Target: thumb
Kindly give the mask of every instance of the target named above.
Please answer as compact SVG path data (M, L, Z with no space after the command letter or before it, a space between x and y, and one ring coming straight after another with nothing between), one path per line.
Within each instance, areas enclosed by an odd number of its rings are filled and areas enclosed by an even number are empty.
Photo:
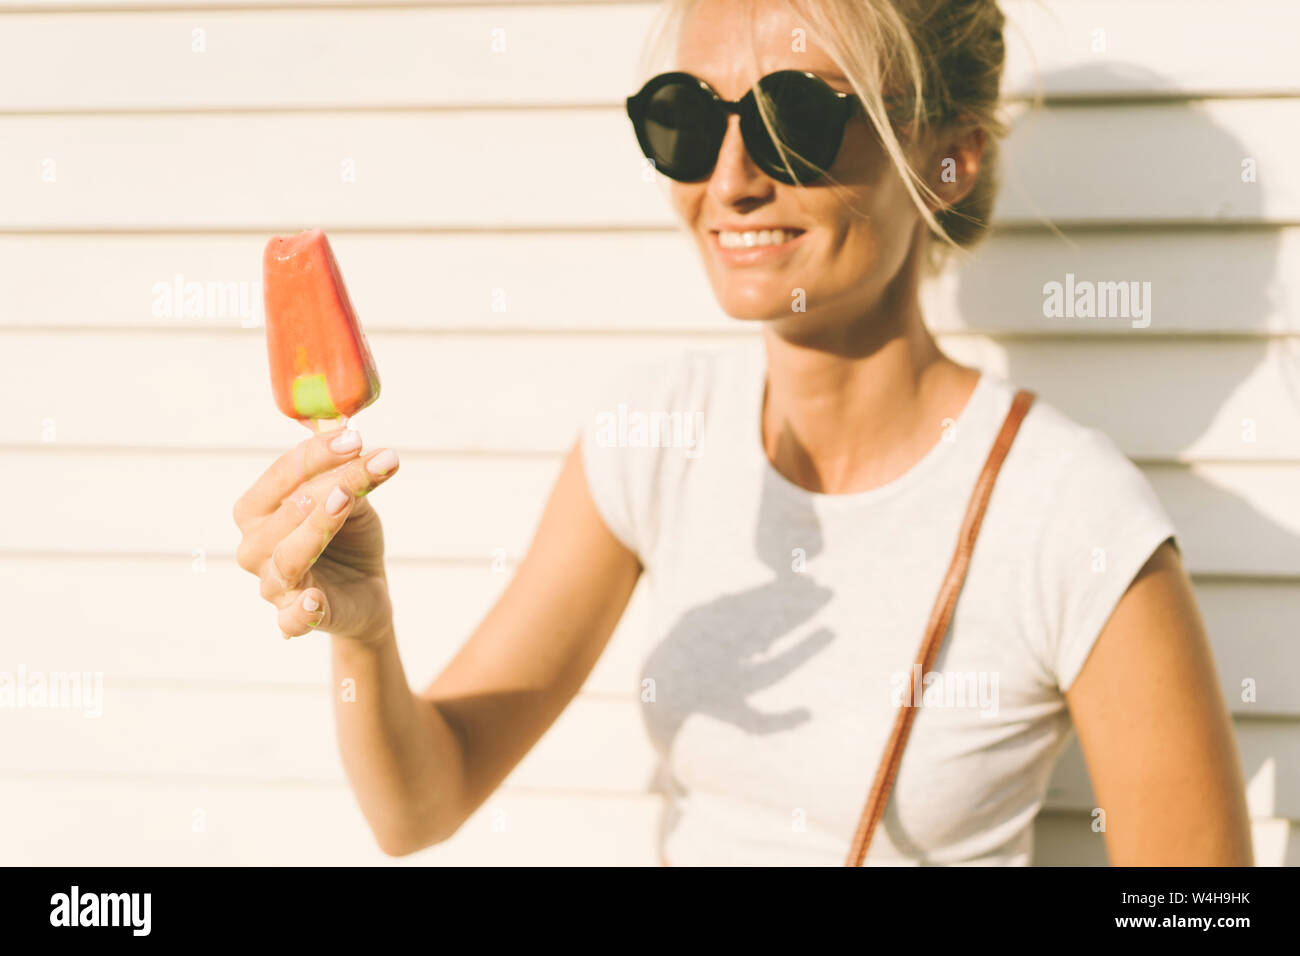
M312 587L295 593L291 602L279 610L277 615L279 627L285 640L320 628L329 615L329 605L324 593L320 588Z

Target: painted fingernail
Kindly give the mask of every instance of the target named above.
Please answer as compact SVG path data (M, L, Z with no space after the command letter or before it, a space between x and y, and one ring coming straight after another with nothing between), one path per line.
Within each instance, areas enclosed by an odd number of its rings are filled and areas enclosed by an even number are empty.
M312 506L310 498L306 495L300 492L296 492L291 496L291 500L295 505L304 517L310 512Z
M343 454L356 450L362 443L361 437L356 430L349 428L333 439L329 444L330 450L336 453Z
M309 612L316 612L320 607L320 603L313 595L308 594L303 597L302 604L303 608Z
M398 465L398 455L391 449L385 449L367 462L366 469L373 476L383 476L392 471Z
M325 506L326 512L331 515L336 515L341 512L346 505L349 499L347 492L340 486L334 488L327 499Z

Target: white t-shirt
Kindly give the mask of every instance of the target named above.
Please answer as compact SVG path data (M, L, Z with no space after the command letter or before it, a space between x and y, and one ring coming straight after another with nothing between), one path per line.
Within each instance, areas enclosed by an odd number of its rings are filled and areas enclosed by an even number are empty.
M760 415L767 361L760 341L715 352L693 352L621 372L583 428L583 462L596 507L612 533L641 558L652 608L638 689L644 722L660 761L659 783L668 798L660 835L661 855L672 865L842 865L890 729L914 679L911 669L973 487L1008 409L1016 387L986 371L956 422L936 423L936 445L910 470L888 484L859 493L829 496L800 489L773 468L760 445ZM886 812L874 835L867 865L1028 864L1032 852L1032 824L1072 728L1064 696L1119 599L1154 550L1176 532L1147 480L1106 435L1064 417L1039 396L1021 426L995 484L960 597L933 672L919 677L923 695Z

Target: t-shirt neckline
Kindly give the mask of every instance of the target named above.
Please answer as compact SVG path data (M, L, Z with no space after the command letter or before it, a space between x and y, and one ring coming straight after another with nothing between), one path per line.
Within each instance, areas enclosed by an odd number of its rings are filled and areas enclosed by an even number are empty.
M786 496L822 509L838 510L866 506L892 497L918 484L956 449L970 446L972 442L944 441L942 435L928 451L904 473L882 485L856 492L840 493L815 492L798 485L779 472L767 457L762 438L762 412L766 381L766 348L760 343L753 362L748 399L745 411L750 431L747 446L756 454L768 483ZM970 431L971 426L978 420L991 388L992 378L986 370L980 370L980 376L965 404L955 419L952 428L959 434Z

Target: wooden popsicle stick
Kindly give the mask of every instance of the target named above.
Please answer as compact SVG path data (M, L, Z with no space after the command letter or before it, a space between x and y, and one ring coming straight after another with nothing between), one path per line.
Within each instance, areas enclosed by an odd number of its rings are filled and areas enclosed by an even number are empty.
M346 423L346 419L342 418L337 418L333 419L313 419L312 423L317 434L342 429Z

